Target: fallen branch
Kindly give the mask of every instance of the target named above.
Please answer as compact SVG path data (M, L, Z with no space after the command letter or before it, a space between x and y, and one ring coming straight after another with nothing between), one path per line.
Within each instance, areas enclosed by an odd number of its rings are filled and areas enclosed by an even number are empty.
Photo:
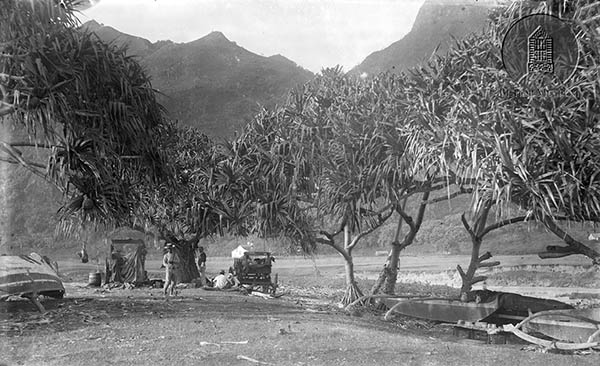
M239 360L244 360L255 363L260 364L267 365L271 365L273 364L257 360L246 356L240 355L238 355L237 358Z

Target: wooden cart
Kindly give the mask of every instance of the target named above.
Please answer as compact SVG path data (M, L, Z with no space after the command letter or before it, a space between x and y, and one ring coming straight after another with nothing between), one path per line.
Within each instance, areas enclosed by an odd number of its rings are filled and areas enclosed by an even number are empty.
M275 294L278 278L277 274L272 275L272 263L276 260L272 257L270 252L263 252L255 251L253 252L245 252L243 258L234 258L234 266L235 274L240 283L254 291L260 291L266 293Z

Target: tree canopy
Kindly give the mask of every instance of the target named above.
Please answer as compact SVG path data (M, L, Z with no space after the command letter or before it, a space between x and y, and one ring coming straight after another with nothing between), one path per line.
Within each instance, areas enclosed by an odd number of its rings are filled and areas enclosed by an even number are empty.
M0 141L0 159L23 166L59 187L68 199L62 210L64 222L80 222L89 221L116 225L128 223L139 200L135 187L148 181L160 180L168 175L168 166L157 142L162 134L164 122L162 107L158 104L147 73L135 59L126 55L125 49L101 42L95 34L76 28L79 24L75 14L76 1L55 1L51 0L29 1L6 0L0 10L0 69L1 89L0 114L3 123L11 123L18 131L24 131L29 138L21 142L8 136ZM45 151L46 161L36 161L29 158L26 150L31 148Z

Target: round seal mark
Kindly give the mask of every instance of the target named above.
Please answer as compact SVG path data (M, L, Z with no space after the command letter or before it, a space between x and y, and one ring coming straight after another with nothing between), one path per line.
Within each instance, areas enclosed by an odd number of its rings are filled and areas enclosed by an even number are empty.
M579 59L579 44L570 24L554 16L543 14L533 14L520 19L511 26L504 38L502 46L502 59L506 70L511 77L518 80L525 76L547 76L554 77L563 82L569 79L575 72Z

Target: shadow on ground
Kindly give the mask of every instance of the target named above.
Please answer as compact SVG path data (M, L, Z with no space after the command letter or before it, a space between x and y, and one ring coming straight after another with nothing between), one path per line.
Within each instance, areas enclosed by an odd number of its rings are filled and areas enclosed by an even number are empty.
M256 320L270 321L274 318L278 321L327 319L328 323L345 323L350 315L356 325L392 332L399 330L394 323L378 322L374 323L372 316L362 318L360 313L355 312L351 315L337 308L332 304L316 303L309 298L290 296L274 299L265 299L233 292L206 291L202 289L182 289L176 297L165 299L161 289L150 288L118 289L107 290L80 286L75 286L67 292L73 294L62 299L45 298L41 301L47 311L43 314L37 311L35 306L26 299L16 298L0 303L0 336L11 337L34 335L44 335L75 330L93 326L101 326L110 327L113 320L126 318L131 321L142 322L160 319L174 319L199 322L207 319Z

